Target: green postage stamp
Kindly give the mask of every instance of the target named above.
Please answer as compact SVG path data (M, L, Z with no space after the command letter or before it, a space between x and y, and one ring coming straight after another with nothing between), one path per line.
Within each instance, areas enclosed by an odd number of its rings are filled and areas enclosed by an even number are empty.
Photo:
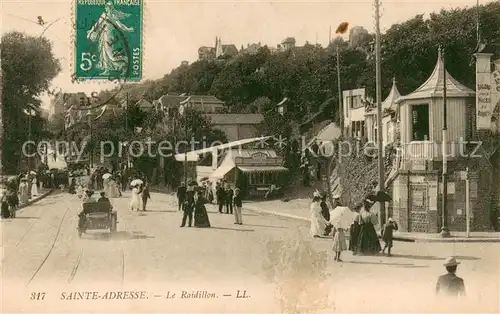
M74 70L73 79L80 80L115 80L140 81L142 77L143 33L143 0L75 0L75 38Z

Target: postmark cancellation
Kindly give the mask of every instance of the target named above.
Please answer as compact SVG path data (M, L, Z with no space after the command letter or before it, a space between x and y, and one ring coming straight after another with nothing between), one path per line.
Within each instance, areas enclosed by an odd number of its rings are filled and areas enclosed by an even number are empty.
M74 75L74 79L81 81L117 80L132 81L141 81L143 72L143 0L75 0L74 7Z

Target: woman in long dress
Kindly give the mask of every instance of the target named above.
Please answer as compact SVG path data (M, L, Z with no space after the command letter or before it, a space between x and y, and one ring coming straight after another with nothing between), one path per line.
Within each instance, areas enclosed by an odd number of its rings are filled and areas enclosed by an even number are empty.
M318 193L315 193L313 199L312 203L310 207L310 221L311 223L310 228L310 232L311 236L316 238L321 236L325 233L325 229L329 222L324 218L322 214L322 210L320 205L321 197Z
M211 227L207 212L205 205L206 201L201 192L197 192L194 197L195 202L194 205L195 209L194 214L194 226L200 228L207 228Z
M359 223L359 236L357 245L356 250L356 254L371 255L376 255L382 250L374 225L378 223L378 219L376 215L370 212L370 209L375 202L365 198L363 208L360 213L358 221Z
M106 195L110 198L117 198L121 196L121 194L116 183L113 179L110 179L108 182L108 192Z
M131 198L130 207L133 212L134 208L137 212L138 211L142 208L141 199L141 192L142 192L139 186L134 186L132 189Z
M24 177L23 179L21 179L18 190L19 196L19 200L21 204L24 204L28 202L29 198L29 194L27 181Z
M37 180L35 176L32 180L31 191L31 196L34 197L38 195L38 191Z
M355 206L354 211L354 217L353 222L350 227L349 234L350 234L349 241L349 250L353 252L353 254L355 254L358 241L360 228L359 225L359 212L362 208L364 206L360 203Z

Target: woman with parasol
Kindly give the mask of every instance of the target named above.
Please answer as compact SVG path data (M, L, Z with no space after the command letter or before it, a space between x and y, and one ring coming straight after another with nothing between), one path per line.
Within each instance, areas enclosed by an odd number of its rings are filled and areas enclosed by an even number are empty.
M339 199L336 199L336 205L337 205L330 215L330 222L334 228L333 241L333 246L332 248L335 253L335 258L333 259L341 263L341 252L347 250L347 246L345 236L345 231L349 229L354 220L355 216L351 209L341 204Z

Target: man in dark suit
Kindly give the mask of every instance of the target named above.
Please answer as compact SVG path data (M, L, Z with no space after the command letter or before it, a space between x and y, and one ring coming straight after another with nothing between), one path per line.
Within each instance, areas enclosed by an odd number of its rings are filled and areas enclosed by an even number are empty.
M181 210L185 200L186 196L186 187L183 181L181 184L182 185L177 188L178 210L180 211Z
M221 183L218 182L217 184L216 191L216 196L219 212L220 213L224 212L222 211L225 204L225 191Z
M226 186L225 196L226 210L226 214L233 214L233 200L234 192L229 185Z
M461 264L453 257L448 257L443 265L446 267L448 273L439 277L436 286L436 295L451 296L455 297L458 296L465 296L465 288L463 279L457 276L456 277L456 272L458 264Z
M184 203L183 210L184 211L183 216L182 223L180 227L184 227L186 223L186 220L188 220L188 226L191 227L193 218L194 202L194 196L195 192L193 186L189 186L186 190L186 195Z

